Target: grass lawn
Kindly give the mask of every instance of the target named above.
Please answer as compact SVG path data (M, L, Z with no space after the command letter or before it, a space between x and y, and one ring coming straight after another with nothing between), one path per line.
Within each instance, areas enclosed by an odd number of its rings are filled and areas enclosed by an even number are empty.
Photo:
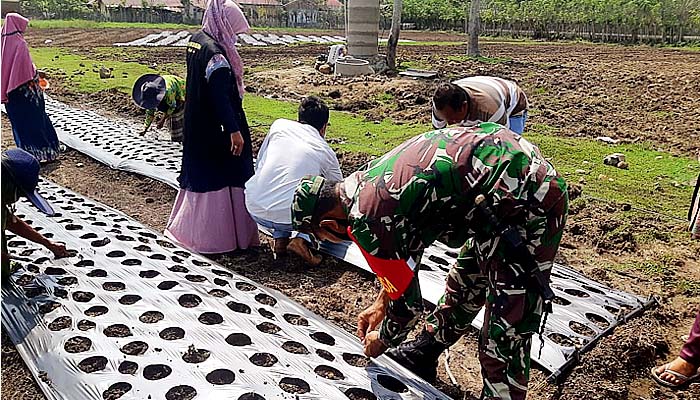
M120 22L107 22L75 19L71 20L48 20L32 19L29 26L34 29L53 29L60 28L95 29L116 28L137 29L135 28L156 29L197 29L199 25L194 25L171 23L154 23Z
M643 143L614 146L592 140L557 136L555 128L542 124L529 123L525 136L539 147L571 184L584 180L584 194L670 214L678 218L685 218L687 203L692 193L691 182L700 174L700 166L697 161L689 157L679 157L656 151ZM141 74L159 72L144 65L132 62L108 62L108 66L114 68L115 78L101 79L93 69L99 69L102 63L75 55L64 49L50 48L34 48L32 54L36 65L56 75L61 69L77 91L88 93L114 88L126 93L130 93L133 83ZM411 136L430 130L430 126L418 124L398 125L387 119L377 123L347 112L332 111L328 136L334 148L379 156ZM249 94L245 97L244 106L251 125L263 131L277 118L295 118L297 104ZM627 171L602 164L604 156L614 152L624 153L630 166ZM80 70L85 74L74 74Z

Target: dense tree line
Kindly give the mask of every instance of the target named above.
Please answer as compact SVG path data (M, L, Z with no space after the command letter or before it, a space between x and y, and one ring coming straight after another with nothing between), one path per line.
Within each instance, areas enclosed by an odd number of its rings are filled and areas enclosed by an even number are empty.
M700 36L700 0L481 0L481 21L482 33L532 37L549 39L578 37L591 40L636 42L641 41L661 41L670 43L683 42L686 37ZM470 2L451 0L404 0L403 22L415 24L418 29L464 29Z

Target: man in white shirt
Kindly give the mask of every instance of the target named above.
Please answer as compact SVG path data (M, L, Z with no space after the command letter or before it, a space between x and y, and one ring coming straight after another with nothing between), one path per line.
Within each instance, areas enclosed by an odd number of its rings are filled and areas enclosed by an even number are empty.
M433 109L432 120L434 128L443 128L449 125L458 124L462 126L471 126L483 122L495 122L502 125L519 134L523 133L529 105L527 96L515 82L501 78L485 76L474 76L460 79L453 82L440 84L433 95Z
M254 176L247 181L245 190L246 206L253 219L260 225L272 231L273 239L273 251L276 258L285 254L288 250L300 256L311 265L318 265L321 261L321 256L312 254L302 234L290 240L292 232L291 217L291 207L295 188L304 175L320 175L332 180L342 180L342 173L335 153L324 139L329 118L329 109L319 97L311 96L302 100L298 110L298 122L285 119L277 119L272 125L259 150Z

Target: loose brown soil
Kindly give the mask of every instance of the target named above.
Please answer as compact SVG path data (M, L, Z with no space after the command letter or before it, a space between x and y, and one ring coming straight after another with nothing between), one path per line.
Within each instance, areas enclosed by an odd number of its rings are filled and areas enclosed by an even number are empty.
M185 334L185 331L181 328L177 327L169 327L171 328L167 328L160 332L159 336L163 339L166 340L176 340L184 338Z
M125 394L131 390L132 385L126 382L117 382L109 387L103 394L103 400L115 400L121 398Z
M143 355L148 349L148 344L142 341L135 341L126 344L119 350L123 353L128 355L137 356Z
M120 324L113 324L104 329L105 336L111 337L115 337L120 338L132 336L130 329L126 325Z
M186 353L183 354L182 358L185 362L190 363L200 363L206 361L209 357L211 353L209 350L203 349L195 349L194 345L190 345Z
M441 79L477 74L495 75L516 80L527 92L533 107L528 124L548 124L556 135L592 138L607 135L625 142L646 142L654 147L685 155L700 151L700 116L694 95L700 91L700 53L681 50L580 44L521 44L487 41L481 46L484 56L511 58L503 63L490 64L447 58L464 53L464 47L446 47L443 52L429 46L400 46L399 59L439 71ZM546 384L546 372L533 368L529 400L612 399L650 399L667 400L700 398L699 386L678 392L660 388L649 378L648 369L676 357L700 301L700 245L685 238L684 223L644 214L628 217L619 211L624 207L580 198L573 202L559 258L587 276L612 287L644 295L658 295L662 306L616 329L614 335L603 339L560 384ZM310 93L320 94L334 109L347 109L370 120L390 118L397 123L428 122L430 115L427 102L435 82L383 77L361 78L333 78L308 70L313 56L326 50L324 45L258 49L244 47L240 51L248 69L245 80L250 90L266 96L295 100ZM379 289L372 276L328 257L321 268L307 268L291 259L275 263L263 237L263 245L257 254L237 254L217 258L225 267L293 298L305 307L354 334L357 314L370 304ZM41 174L58 183L122 211L158 231L165 226L176 192L162 183L111 169L69 149L56 163L44 167ZM180 65L172 70L182 75L183 49L127 49L123 54L101 54L93 47L142 37L154 30L37 30L27 35L31 46L42 46L45 39L54 39L53 46L67 46L79 54L101 56L101 60L122 59L125 52L136 62ZM437 387L455 398L478 399L481 384L475 335L467 335L450 350L450 366L459 386L451 385L441 358ZM126 94L116 93L76 94L58 78L51 77L53 95L69 103L121 118L143 118ZM44 398L3 330L2 396L9 398ZM346 173L367 160L366 154L342 153L338 156ZM165 398L192 398L197 393L191 388L173 388ZM364 369L371 361L361 355L342 355L345 362ZM375 399L372 394L355 387L345 392L350 399ZM185 332L176 327L163 330L160 336L172 340L184 338ZM667 266L660 272L624 267L651 262ZM8 120L2 116L3 148L12 145ZM267 127L253 126L255 146L261 142ZM237 281L235 290L254 291L256 286ZM94 329L96 324L83 319L77 325L80 330ZM177 283L166 280L158 288L169 291ZM184 267L173 265L172 272L189 273ZM230 293L215 288L215 294L225 298ZM444 40L431 33L422 40ZM118 250L109 256L123 258Z
M104 370L106 366L108 361L106 357L102 356L93 356L84 359L78 363L78 368L86 373L92 373L98 371Z
M290 378L282 378L279 384L280 388L281 388L286 392L294 394L301 394L308 393L310 390L308 383L301 379L297 378Z
M307 348L302 344L298 342L292 341L288 341L284 343L283 343L281 347L286 351L295 354L309 354L309 352Z
M77 336L68 339L65 343L64 346L65 351L69 353L78 353L88 351L92 345L92 341L86 337Z
M163 364L155 364L153 365L149 365L144 368L143 373L144 378L148 380L159 380L164 378L170 375L172 371L171 367Z
M189 386L185 385L182 385L171 388L165 395L166 400L190 400L194 398L197 394L196 390Z
M139 318L140 321L147 324L156 323L164 319L164 315L162 312L158 311L147 311L142 314Z

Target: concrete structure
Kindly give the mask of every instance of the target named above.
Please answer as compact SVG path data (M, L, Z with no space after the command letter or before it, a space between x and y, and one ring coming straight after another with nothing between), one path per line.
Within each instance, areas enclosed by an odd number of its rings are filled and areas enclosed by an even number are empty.
M0 6L2 17L3 19L7 13L15 12L16 13L20 13L20 4L19 0L2 0Z
M348 21L346 29L346 33L348 44L348 51L351 56L363 58L372 58L378 54L378 43L380 12L379 7L379 0L349 0L347 5L348 9Z

